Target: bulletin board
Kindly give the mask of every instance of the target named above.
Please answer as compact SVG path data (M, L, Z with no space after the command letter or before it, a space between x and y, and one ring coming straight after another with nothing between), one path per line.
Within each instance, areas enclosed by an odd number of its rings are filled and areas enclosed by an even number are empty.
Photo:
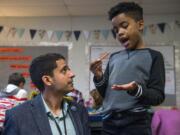
M22 73L26 80L26 83L24 89L28 90L28 92L35 89L35 88L31 81L29 74L29 67L32 60L33 59L38 56L43 54L50 53L59 53L63 55L67 60L68 58L68 48L65 46L0 46L0 87L1 91L7 84L9 75L14 72L18 72Z
M163 55L165 64L165 73L166 77L165 90L166 98L162 105L172 106L176 105L176 97L175 72L175 51L174 46L170 46L168 45L164 46L160 45L159 46L155 45L157 46L147 46L152 49L160 51ZM91 46L90 49L90 61L93 61L101 56L106 52L111 54L111 53L119 51L125 48L118 46L109 46L97 45L95 46ZM91 73L89 73L90 78L90 82L89 87L90 85L90 90L94 89L95 87L93 81L93 74ZM107 59L103 60L103 64L102 67L104 71L108 62L109 58L105 58Z

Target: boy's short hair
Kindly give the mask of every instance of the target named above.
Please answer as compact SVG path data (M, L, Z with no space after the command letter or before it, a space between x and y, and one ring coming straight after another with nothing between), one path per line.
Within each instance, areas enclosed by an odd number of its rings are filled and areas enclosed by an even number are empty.
M108 11L109 15L109 20L113 20L111 19L119 14L124 13L125 13L125 14L130 16L137 21L142 20L143 20L143 8L141 7L137 4L133 2L122 2L118 4L111 8L109 12Z
M9 77L8 80L8 84L13 84L17 86L21 85L19 84L21 83L25 84L25 79L21 73L15 72L16 73L12 73Z
M53 76L53 71L57 66L56 61L61 59L65 60L64 56L60 55L62 54L53 53L49 53L47 54L41 55L35 58L31 63L29 70L31 79L35 86L42 92L44 89L44 84L42 80L42 78L44 75L48 75Z

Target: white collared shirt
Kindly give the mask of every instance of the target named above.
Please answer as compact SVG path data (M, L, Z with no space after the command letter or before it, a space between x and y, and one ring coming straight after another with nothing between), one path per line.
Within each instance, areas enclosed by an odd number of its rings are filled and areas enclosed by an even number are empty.
M65 135L65 129L63 120L63 116L62 109L60 115L56 116L54 115L46 103L43 97L44 96L41 96L45 107L46 113L48 117L49 122L51 129L53 135L60 135L60 134L55 123L54 119L55 119L59 126L61 130L62 134L63 135ZM65 123L66 127L67 135L76 135L76 132L73 124L69 114L68 111L68 103L66 102L64 102L63 106L63 110L65 117L64 115L65 119Z

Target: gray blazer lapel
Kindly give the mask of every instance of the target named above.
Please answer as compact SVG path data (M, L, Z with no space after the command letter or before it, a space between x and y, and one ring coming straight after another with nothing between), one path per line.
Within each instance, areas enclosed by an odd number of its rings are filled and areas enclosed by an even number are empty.
M79 114L80 115L79 113L81 112L78 112L78 108L75 106L71 104L70 104L69 108L68 112L69 110L69 114L71 118L75 128L77 135L83 135L83 126L80 120Z
M38 97L34 97L36 98L32 100L31 105L31 111L33 115L35 122L36 120L37 126L39 129L42 135L52 135L51 129L50 127L48 118L46 114L44 105L42 100L41 95L36 96Z

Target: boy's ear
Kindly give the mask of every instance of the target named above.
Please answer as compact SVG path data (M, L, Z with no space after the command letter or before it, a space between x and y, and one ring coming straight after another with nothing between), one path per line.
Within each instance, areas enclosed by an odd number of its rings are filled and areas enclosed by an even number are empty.
M43 81L45 85L50 86L52 85L52 78L50 76L46 75L45 74L42 78L42 82Z
M139 22L138 20L139 30L142 31L143 31L144 27L144 20L140 20Z

